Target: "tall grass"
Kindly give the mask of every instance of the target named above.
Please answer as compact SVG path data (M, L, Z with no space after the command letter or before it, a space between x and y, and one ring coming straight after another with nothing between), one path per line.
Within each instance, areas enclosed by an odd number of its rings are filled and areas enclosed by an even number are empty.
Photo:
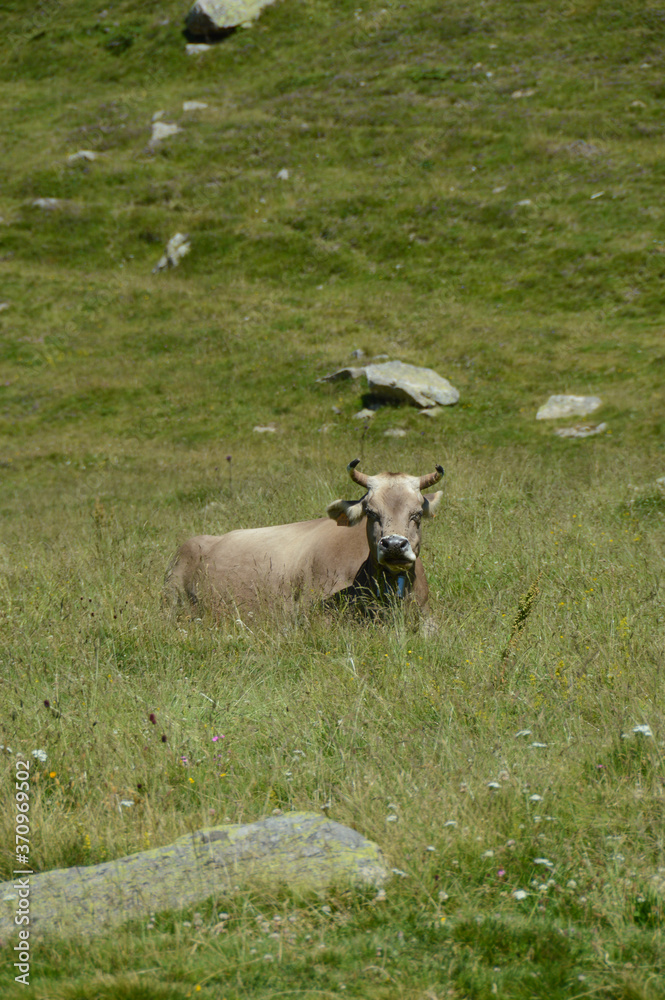
M89 945L48 939L34 948L31 989L40 998L302 996L635 998L663 997L663 554L662 317L662 165L659 159L661 14L656 4L431 3L283 2L200 58L184 55L179 4L113 3L106 14L68 0L25 22L11 3L12 41L2 61L7 151L0 201L3 279L0 319L0 512L0 618L3 874L12 873L14 756L44 750L31 790L34 870L89 864L160 844L204 825L257 819L276 809L321 809L379 842L395 872L382 895L334 889L325 899L259 895L250 887L191 912L159 913ZM279 607L241 622L167 613L159 602L162 576L176 545L189 535L315 517L336 497L357 495L344 469L361 452L365 471L446 471L445 504L423 539L435 630L407 620L366 623L305 606L292 616ZM461 403L430 422L411 409L382 408L367 426L352 419L363 403L361 385L315 382L358 349L435 367L461 390ZM583 440L560 440L534 414L551 392L600 394L608 433ZM193 250L175 272L151 274L167 238L189 232ZM150 119L159 109L184 132L151 150ZM66 161L80 147L101 154L92 164ZM61 199L52 211L32 205L39 196ZM7 963L5 995L20 995ZM188 118L186 98L210 105Z

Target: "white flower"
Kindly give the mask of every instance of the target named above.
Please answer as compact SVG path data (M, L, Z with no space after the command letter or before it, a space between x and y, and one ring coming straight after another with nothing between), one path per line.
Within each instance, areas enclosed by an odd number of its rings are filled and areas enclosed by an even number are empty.
M641 724L643 725L638 725L633 728L632 732L636 734L642 735L646 737L652 737L653 735L651 728L648 724Z
M520 889L513 891L512 896L517 900L522 900L526 898L528 894L525 890Z
M482 854L481 857L484 858L490 858L494 856L494 851L492 850L488 850Z
M529 797L529 801L536 802L543 801L542 797L538 794L534 794Z
M398 817L396 815L392 814L386 817L386 822L396 822L398 821Z
M37 749L32 751L32 756L42 762L47 762L47 754L45 750L41 749Z
M120 806L128 808L134 805L134 800L124 799L120 801Z
M488 788L493 789L498 789L501 787L500 783L495 781L490 781L492 782L488 782Z
M550 868L554 867L553 863L549 859L543 858L536 858L533 863L536 864L543 865Z
M405 872L397 868L392 868L391 870L393 873L402 877L408 877L408 873Z

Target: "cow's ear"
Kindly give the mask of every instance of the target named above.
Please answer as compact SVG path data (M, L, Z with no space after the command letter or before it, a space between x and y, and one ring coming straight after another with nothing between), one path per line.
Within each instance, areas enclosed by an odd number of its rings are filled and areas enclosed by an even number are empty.
M339 499L328 505L326 509L327 515L341 526L353 526L360 522L365 514L362 502L354 501L347 501Z
M443 491L439 491L433 494L428 494L424 496L423 512L423 516L427 518L433 518L435 515L436 509L443 495Z

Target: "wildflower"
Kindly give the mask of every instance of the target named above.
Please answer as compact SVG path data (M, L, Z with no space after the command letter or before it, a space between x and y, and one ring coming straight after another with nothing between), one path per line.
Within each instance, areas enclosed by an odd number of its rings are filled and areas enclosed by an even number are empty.
M498 870L497 875L498 878L504 878L506 874L505 870L501 868L501 869Z
M483 858L490 858L494 856L494 851L492 850L487 850L480 856Z
M543 858L536 858L533 863L536 864L543 865L550 868L554 867L553 863L549 859Z
M224 735L218 736L220 735L217 735L212 737L212 741L215 742L216 742L220 739L224 739Z
M156 717L154 713L150 713L149 716L149 720L154 726L156 723Z
M501 787L500 783L495 781L490 781L492 782L488 782L488 788L493 789L498 789Z
M55 778L56 776L56 772L54 771L48 773L50 778Z
M528 895L527 891L520 889L513 891L512 895L515 899L519 901L525 899Z
M32 756L42 762L46 762L47 758L47 753L42 749L37 749L32 751Z
M652 737L653 735L651 728L648 724L641 724L643 725L638 725L633 728L632 732L636 734L645 736L646 737Z
M386 822L396 822L399 820L398 819L397 815L391 814L386 817Z
M124 799L120 801L120 806L123 807L128 808L134 805L134 800Z
M542 797L538 794L534 794L530 796L529 801L536 802L543 801Z

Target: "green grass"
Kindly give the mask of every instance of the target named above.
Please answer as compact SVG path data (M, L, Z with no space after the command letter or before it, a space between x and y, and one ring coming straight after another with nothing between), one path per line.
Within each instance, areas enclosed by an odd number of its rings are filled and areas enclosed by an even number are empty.
M180 4L115 2L105 16L80 0L65 0L25 13L22 3L5 4L9 34L0 65L3 99L0 204L0 407L0 645L3 743L2 878L12 872L14 755L47 750L31 787L32 859L35 871L119 857L215 822L255 820L276 809L322 809L380 843L395 874L383 899L339 887L322 899L258 895L251 887L190 912L164 913L85 946L50 939L34 946L30 986L41 999L206 997L490 998L649 1000L665 996L662 665L665 646L661 583L664 548L663 323L662 7L655 0L451 3L282 1L200 58L185 55ZM168 617L159 604L162 576L176 545L190 534L316 517L334 497L356 495L344 469L359 454L365 471L446 469L444 509L424 537L436 635L407 623L330 622L318 608L238 623ZM433 367L460 389L461 401L430 422L411 409L383 408L367 427L351 419L363 403L361 385L316 383L358 349ZM600 394L608 433L581 441L560 440L534 413L552 392ZM187 232L193 249L175 272L151 273L168 238ZM184 131L151 149L151 117L160 110ZM536 580L540 591L512 646L511 624ZM8 963L2 971L4 996L20 996ZM100 153L94 163L67 162L79 148ZM43 196L62 200L50 211L31 204ZM208 109L185 114L182 102L208 102ZM273 422L275 435L254 434L253 426ZM403 440L383 436L396 425L408 431Z

